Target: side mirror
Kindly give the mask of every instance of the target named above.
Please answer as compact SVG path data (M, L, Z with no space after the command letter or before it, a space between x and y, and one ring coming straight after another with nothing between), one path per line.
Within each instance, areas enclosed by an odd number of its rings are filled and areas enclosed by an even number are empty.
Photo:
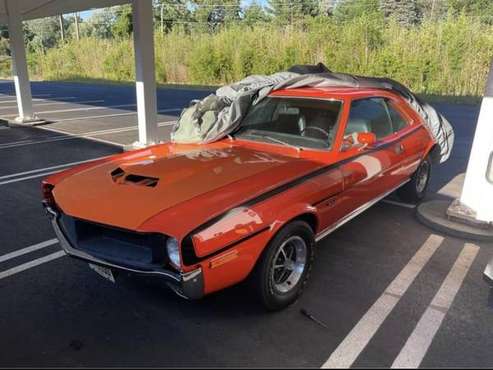
M357 147L357 148L362 149L374 145L377 141L376 134L369 132L358 132L360 133L355 133L348 135L344 137L342 146L341 150L344 151Z
M374 133L368 132L364 132L366 133L357 133L357 142L366 146L371 146L375 144L377 140L376 136Z

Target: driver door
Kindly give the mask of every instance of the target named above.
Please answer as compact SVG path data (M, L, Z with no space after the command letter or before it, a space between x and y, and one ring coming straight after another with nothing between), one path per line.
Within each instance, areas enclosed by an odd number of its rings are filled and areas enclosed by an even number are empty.
M399 167L402 151L399 141L394 141L394 131L385 99L372 97L352 101L348 118L344 130L344 138L348 138L357 133L372 133L376 136L377 142L369 148L359 145L343 145L341 149L346 159L341 168L344 180L344 196L348 198L346 214L371 202L397 186L398 179L394 175Z

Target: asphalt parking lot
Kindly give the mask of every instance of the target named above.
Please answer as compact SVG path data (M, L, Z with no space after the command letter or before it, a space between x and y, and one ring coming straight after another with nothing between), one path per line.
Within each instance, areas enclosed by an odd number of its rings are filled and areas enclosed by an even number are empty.
M175 366L179 367L248 366L317 367L323 366L382 367L414 365L425 367L491 367L493 363L493 295L482 279L483 268L493 256L493 243L467 241L439 235L416 221L413 207L391 199L382 201L320 242L311 281L303 297L294 305L280 313L266 314L242 284L196 302L185 302L154 280L127 279L120 285L115 286L99 277L84 264L67 258L60 250L40 203L40 180L46 175L80 162L119 152L137 139L135 94L133 86L33 82L33 92L37 114L52 123L37 127L0 127L0 358L0 367L81 366ZM436 104L455 127L457 138L454 154L447 164L434 168L431 197L450 198L458 195L472 141L479 106ZM206 96L206 90L161 88L158 92L160 132L164 141L182 108L192 99ZM0 82L0 118L8 119L16 116L15 96L11 82ZM301 310L308 312L316 321L302 314Z

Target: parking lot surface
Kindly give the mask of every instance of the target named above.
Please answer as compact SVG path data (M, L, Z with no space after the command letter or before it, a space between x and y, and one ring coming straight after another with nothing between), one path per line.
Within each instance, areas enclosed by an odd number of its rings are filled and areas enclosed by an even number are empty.
M135 93L133 86L35 82L33 88L36 112L50 123L36 127L0 126L0 331L0 367L59 366L203 366L370 367L411 366L434 367L491 367L493 363L493 295L481 278L484 267L493 254L492 243L466 241L438 234L417 222L413 205L403 204L392 198L382 201L320 242L310 283L301 300L283 312L267 314L254 300L243 284L195 302L187 302L176 296L158 281L143 279L124 279L118 286L104 280L82 263L68 258L60 250L40 202L40 180L48 174L84 161L120 152L122 147L137 140ZM430 197L451 198L459 196L479 110L479 106L435 104L454 125L457 137L453 155L449 162L434 169ZM208 95L205 90L163 88L158 90L160 133L163 140L168 139L172 124L188 101ZM0 82L0 118L11 119L17 115L12 82Z

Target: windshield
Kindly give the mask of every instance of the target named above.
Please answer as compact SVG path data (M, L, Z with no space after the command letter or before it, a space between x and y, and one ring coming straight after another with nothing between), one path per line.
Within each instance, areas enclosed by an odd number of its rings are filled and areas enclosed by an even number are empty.
M290 146L320 149L331 149L335 135L338 119L343 102L302 98L276 97L267 97L256 105L252 106L242 121L234 136L240 138L251 140L270 142Z

